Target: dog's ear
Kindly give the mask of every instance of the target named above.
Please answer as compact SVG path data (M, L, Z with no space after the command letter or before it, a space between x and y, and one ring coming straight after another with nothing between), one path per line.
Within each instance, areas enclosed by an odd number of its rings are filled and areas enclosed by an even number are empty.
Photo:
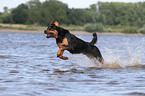
M54 22L55 26L59 27L59 25L58 21L56 21Z

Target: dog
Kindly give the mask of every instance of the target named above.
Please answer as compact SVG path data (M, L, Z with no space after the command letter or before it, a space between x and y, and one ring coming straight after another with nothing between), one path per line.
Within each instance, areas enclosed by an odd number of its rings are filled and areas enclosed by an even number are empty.
M59 26L59 24L56 20L54 23L50 23L50 24L47 29L48 30L44 30L44 34L47 34L46 38L54 38L56 39L56 43L59 48L58 52L57 53L57 57L61 58L59 59L67 60L68 58L69 57L64 57L63 54L65 50L68 50L70 53L75 54L82 53L89 57L89 58L93 58L94 57L101 63L103 63L104 60L99 49L94 45L97 41L97 34L95 33L93 33L93 38L91 42L86 42L80 39L74 35L72 34L67 30Z

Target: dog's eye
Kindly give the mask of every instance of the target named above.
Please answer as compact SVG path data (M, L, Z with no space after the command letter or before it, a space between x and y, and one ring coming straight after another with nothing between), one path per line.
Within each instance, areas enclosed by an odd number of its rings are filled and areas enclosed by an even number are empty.
M54 31L54 29L50 27L51 28L46 29L49 30Z

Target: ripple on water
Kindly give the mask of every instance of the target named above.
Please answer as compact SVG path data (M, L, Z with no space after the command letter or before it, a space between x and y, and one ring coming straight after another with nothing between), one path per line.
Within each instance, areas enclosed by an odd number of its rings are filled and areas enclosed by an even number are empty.
M131 92L126 95L135 96L145 96L145 92Z
M56 88L50 87L52 88L48 88L45 90L54 91L62 91L58 88Z
M106 84L113 85L118 85L121 84L117 81L110 81Z
M12 70L8 73L18 73L20 72L16 70Z
M66 70L54 69L54 73L64 74L65 73L84 73L84 70L80 70L74 69Z
M0 87L0 91L3 91L7 89L6 87Z
M8 59L12 57L11 55L0 55L0 59Z

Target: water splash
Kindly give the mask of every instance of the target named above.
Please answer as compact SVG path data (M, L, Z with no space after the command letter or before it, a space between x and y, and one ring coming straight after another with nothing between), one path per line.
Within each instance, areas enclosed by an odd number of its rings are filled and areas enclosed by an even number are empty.
M127 41L123 49L120 49L117 53L113 50L108 48L104 48L104 50L103 50L105 54L105 56L103 53L104 60L104 64L100 64L96 59L89 59L87 56L83 55L78 55L71 59L73 60L79 65L77 66L85 67L89 68L88 67L105 68L109 68L116 69L120 68L135 67L140 67L145 64L140 63L143 58L144 50L144 44L145 40L144 39L139 42L138 42L134 45L133 46L131 45L129 40L125 40Z
M138 54L138 51L134 52L130 52L132 51L128 50L128 56L125 56L125 60L124 58L121 58L121 56L116 54L116 56L111 50L107 49L108 50L110 51L108 52L109 54L108 53L109 57L107 56L108 57L104 57L105 61L103 65L101 66L104 68L124 68L134 66L135 67L136 66L140 66L141 65L140 61L141 63L141 53L139 52Z
M79 54L74 54L76 55L71 55L71 56L70 60L74 61L77 66L80 67L86 68L93 67L100 68L102 64L101 64L95 59L91 59L86 56L87 55Z
M141 64L141 60L143 59L144 45L145 40L143 39L139 42L135 43L134 45L130 44L129 45L130 41L128 39L124 41L126 41L125 47L124 45L124 50L121 50L123 51L117 53L116 55L111 49L105 48L107 56L104 57L105 61L104 65L101 66L104 68L119 68L134 67L139 67L143 64ZM123 53L125 54L120 54Z

